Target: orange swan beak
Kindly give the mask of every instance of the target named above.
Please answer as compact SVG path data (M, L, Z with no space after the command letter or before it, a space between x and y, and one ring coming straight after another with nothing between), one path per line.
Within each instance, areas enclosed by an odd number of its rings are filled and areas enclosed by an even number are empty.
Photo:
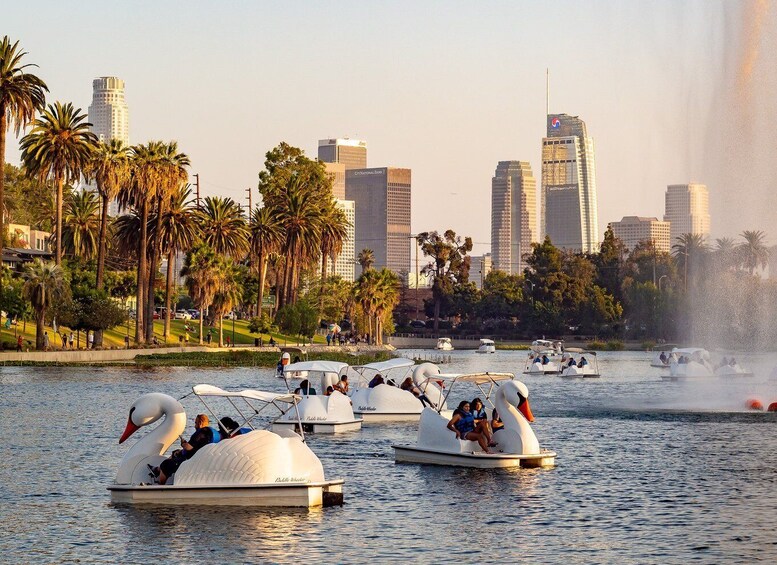
M532 413L529 403L527 399L525 399L518 408L527 420L529 422L533 422L535 418Z
M119 444L123 443L126 439L130 437L135 431L139 429L139 426L135 425L132 421L130 415L127 422L126 427L120 439L119 440Z

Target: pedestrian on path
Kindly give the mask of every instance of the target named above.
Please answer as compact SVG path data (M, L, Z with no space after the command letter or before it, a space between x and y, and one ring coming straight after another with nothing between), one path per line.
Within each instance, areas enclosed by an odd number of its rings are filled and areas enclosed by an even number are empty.
M74 333L71 331L69 335L69 347L70 349L74 349L75 339Z
M87 349L91 349L93 348L94 340L94 333L91 331L89 331L87 337Z
M17 338L17 347L16 351L18 352L22 352L23 339L21 335L20 334Z
M50 346L50 344L48 332L44 332L44 336L43 343L44 351L48 351Z

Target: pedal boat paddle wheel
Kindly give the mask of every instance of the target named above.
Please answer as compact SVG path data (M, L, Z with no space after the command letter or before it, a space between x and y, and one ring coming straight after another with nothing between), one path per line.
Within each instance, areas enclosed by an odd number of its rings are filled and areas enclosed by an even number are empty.
M494 432L492 440L496 445L490 448L491 453L484 452L476 441L458 439L447 426L451 416L429 408L424 409L420 419L416 445L394 445L396 463L416 463L489 469L494 468L527 467L551 467L555 465L556 452L541 449L537 438L529 423L534 420L528 401L528 389L522 382L514 380L514 375L510 373L474 373L470 374L442 374L434 377L448 382L446 398L450 396L451 390L461 383L475 384L485 398L484 405L496 408L504 425L503 429Z
M212 399L223 398L231 405L231 413L239 415L243 422L238 434L200 448L191 459L185 460L165 485L152 484L149 467L158 466L165 458L166 451L185 431L187 419L184 409L179 401L165 394L153 393L143 395L131 406L125 430L118 443L123 443L137 430L161 420L159 424L135 442L123 457L113 484L108 487L113 503L180 505L220 505L302 507L328 506L342 503L342 479L326 480L320 460L304 441L304 436L290 431L273 432L254 428L254 422L269 407L280 410L284 404L295 405L300 399L298 395L273 393L256 390L227 391L211 385L195 385L192 394L200 400L215 424L220 419L210 406Z

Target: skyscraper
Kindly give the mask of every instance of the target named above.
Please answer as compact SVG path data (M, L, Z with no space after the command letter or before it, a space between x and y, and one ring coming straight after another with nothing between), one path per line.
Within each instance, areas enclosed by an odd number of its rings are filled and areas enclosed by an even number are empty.
M93 98L88 110L89 123L92 123L91 131L98 137L100 141L107 142L112 139L121 140L125 145L129 145L129 116L128 107L125 100L124 81L116 77L101 77L93 80Z
M334 263L329 265L330 274L334 274L339 275L344 281L353 282L355 278L354 272L355 258L355 202L348 200L336 199L336 205L344 212L349 224L347 231L347 235L343 243L341 252L337 257Z
M363 169L367 167L367 146L366 141L344 138L334 138L330 139L319 140L318 153L318 160L328 163L341 163L345 165L346 170L357 169Z
M687 233L709 236L710 230L709 197L707 187L703 184L695 183L668 185L665 197L665 210L664 221L670 221L670 234L671 240L670 245L674 245L679 236Z
M346 169L343 163L324 162L325 169L332 177L333 184L332 185L332 190L334 198L339 199L345 199L345 173Z
M543 139L542 162L542 232L551 238L554 245L562 248L586 252L598 252L598 221L593 138L588 136L585 123L577 117L564 114L549 114L547 118L547 137Z
M387 267L397 273L410 271L410 253L411 180L411 169L384 167L380 168L350 169L346 171L346 199L355 201L355 252L357 256L365 248L373 249L375 260L375 268Z
M669 253L671 248L670 241L670 223L666 221L660 221L653 217L624 216L620 222L611 222L610 225L614 235L622 241L626 248L630 251L634 249L638 243L646 241L652 241L656 250Z
M492 178L492 193L491 249L493 269L512 274L521 273L526 266L524 255L531 252L531 243L538 241L536 181L533 176L529 162L518 161L500 161Z
M93 80L93 98L88 110L88 118L91 125L91 130L101 142L108 142L112 139L118 139L129 147L129 113L124 94L124 81L116 77L101 77ZM115 200L110 202L108 211L110 215L114 216L118 214L118 205ZM96 184L87 184L84 189L96 191Z

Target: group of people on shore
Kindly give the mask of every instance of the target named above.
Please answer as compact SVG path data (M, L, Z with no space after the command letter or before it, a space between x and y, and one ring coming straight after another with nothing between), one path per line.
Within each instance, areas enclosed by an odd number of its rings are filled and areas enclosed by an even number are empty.
M485 453L492 453L489 449L496 446L493 440L493 434L504 427L496 408L493 409L490 423L483 403L478 397L470 401L465 400L460 402L451 419L447 425L448 429L454 432L457 439L476 441Z
M250 432L252 428L241 428L235 420L229 417L224 417L219 420L217 428L210 427L209 417L205 414L198 414L194 421L195 431L187 442L181 435L180 442L181 448L173 451L170 457L161 462L159 466L149 466L149 474L157 484L164 485L177 470L183 462L190 459L204 446L212 443L216 443Z

